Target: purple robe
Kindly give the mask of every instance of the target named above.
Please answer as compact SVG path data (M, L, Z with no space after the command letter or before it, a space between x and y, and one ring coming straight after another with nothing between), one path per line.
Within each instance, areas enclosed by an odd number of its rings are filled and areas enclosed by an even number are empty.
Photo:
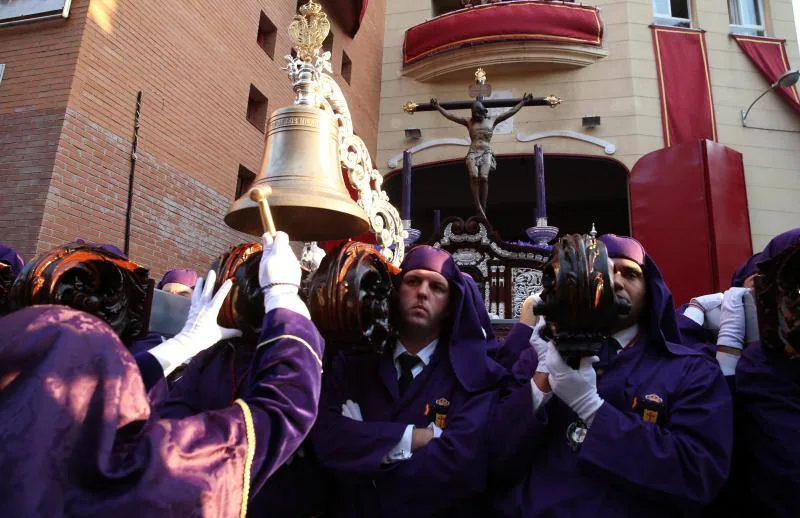
M451 283L450 318L443 326L447 333L442 335L430 363L413 380L403 396L399 394L398 377L390 350L379 356L338 356L333 358L324 378L319 417L310 436L319 460L334 476L332 517L366 517L485 516L485 489L488 457L489 418L497 400L496 386L505 376L504 369L487 357L487 344L473 292L448 253L423 245L408 253L401 268L401 276L410 270L425 269L440 272ZM400 441L408 424L423 428L434 420L433 409L435 401L442 398L450 402L442 435L414 453L410 459L383 465L382 460ZM359 404L364 422L341 416L341 405L349 399Z
M689 304L684 304L675 311L675 315L676 321L681 338L681 343L686 346L702 352L716 362L716 346L714 333L683 314Z
M168 396L156 407L156 411L162 418L182 418L206 411L228 407L241 395L253 365L254 346L241 338L223 341L200 353L191 360L171 389ZM308 517L323 509L326 501L326 482L325 475L309 448L303 446L303 451L293 456L290 462L281 466L258 491L253 492L250 512L251 516Z
M800 399L800 364L779 358L774 358L765 353L760 344L756 343L745 349L736 371L736 455L734 492L737 502L736 507L743 511L744 516L796 517L800 512Z
M240 399L233 405L179 419L158 418L151 411L136 364L110 328L96 317L61 306L36 306L25 308L0 319L0 464L6 478L0 488L0 516L209 516L243 517L249 498L300 444L314 420L317 409L323 341L309 320L285 310L274 310L267 317L259 348Z
M732 446L732 403L723 377L716 364L702 353L679 344L671 296L654 262L644 254L642 258L648 289L648 307L641 320L642 334L636 343L610 359L598 381L598 392L605 402L598 411L581 447L576 452L570 448L566 436L568 426L577 420L577 415L555 396L534 413L530 385L522 385L500 403L493 426L491 472L495 482L494 516L671 516L697 513L716 496L728 475ZM654 423L645 421L643 412L634 411L635 402L654 395L662 399Z

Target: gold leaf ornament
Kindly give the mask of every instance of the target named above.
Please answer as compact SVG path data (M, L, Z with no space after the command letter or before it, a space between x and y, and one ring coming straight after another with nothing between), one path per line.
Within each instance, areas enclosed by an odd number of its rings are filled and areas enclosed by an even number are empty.
M330 32L330 23L326 14L322 11L322 7L312 0L300 7L299 12L290 24L288 30L292 45L300 59L305 62L313 62L318 55L323 42Z

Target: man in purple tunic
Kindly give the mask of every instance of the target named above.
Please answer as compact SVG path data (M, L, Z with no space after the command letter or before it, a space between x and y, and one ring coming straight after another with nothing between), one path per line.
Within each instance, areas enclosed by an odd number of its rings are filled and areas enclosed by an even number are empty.
M785 232L772 239L762 251L750 257L733 275L730 288L723 293L708 294L694 298L689 304L679 308L677 317L683 343L687 345L695 344L716 358L725 376L729 377L732 387L735 370L743 349L747 347L746 332L750 326L756 327L758 322L746 322L743 297L748 290L753 288L753 280L757 272L756 266L758 262L772 259L779 253L800 241L800 227Z
M731 476L731 488L726 497L726 509L732 509L744 516L796 517L800 511L800 443L797 436L800 431L800 359L787 357L783 350L787 346L798 355L800 351L800 340L795 332L786 335L784 344L755 343L744 350L735 372L736 388L735 402L736 412L736 442L733 472ZM800 229L795 229L775 237L760 254L758 264L763 267L785 251L800 244ZM800 316L784 309L783 319L798 322Z
M542 357L549 373L537 372L530 384L515 391L499 405L492 438L492 475L517 482L512 489L496 495L495 514L503 516L669 516L698 513L718 492L728 475L732 445L732 403L720 370L703 353L680 345L670 294L656 266L636 239L609 235L601 237L614 263L614 285L617 295L632 302L631 314L621 318L612 339L605 343L599 358L584 358L577 370L566 365L552 344Z
M21 256L12 248L0 242L0 261L10 266L13 276L16 277L20 272L24 266L24 262Z
M292 454L308 432L316 417L321 379L322 338L308 318L294 310L298 307L279 271L266 271L266 277L275 279L265 291L268 309L250 370L235 401L219 409L175 418L160 418L151 411L136 364L109 327L93 316L60 306L36 306L23 309L0 319L0 471L6 475L0 490L0 516L198 516L245 517L249 500ZM195 323L206 330L218 316L207 308Z
M156 286L156 288L166 292L185 297L190 298L197 282L198 276L196 272L190 269L178 268L167 271Z
M179 379L171 388L167 397L156 406L155 410L161 418L182 418L201 412L221 409L229 406L246 391L257 349L249 337L232 337L228 336L215 342L192 358ZM255 516L275 516L287 518L294 516L311 516L314 512L323 508L325 492L323 473L309 452L301 451L276 471L265 485L252 493L251 514ZM259 282L266 291L264 303L267 313L275 303L275 295L280 295L284 304L290 303L295 312L309 318L308 310L297 294L301 276L300 266L291 249L285 233L279 232L274 243L265 241L261 261ZM147 371L150 382L163 376L162 370ZM200 278L197 291L204 289ZM270 267L277 259L279 264Z
M428 246L411 249L403 262L397 281L396 322L399 328L399 339L393 348L378 356L337 356L326 371L318 421L310 437L321 462L334 476L332 516L365 517L486 516L481 493L486 485L488 424L497 396L494 388L504 376L504 369L487 357L487 340L470 288L448 252Z

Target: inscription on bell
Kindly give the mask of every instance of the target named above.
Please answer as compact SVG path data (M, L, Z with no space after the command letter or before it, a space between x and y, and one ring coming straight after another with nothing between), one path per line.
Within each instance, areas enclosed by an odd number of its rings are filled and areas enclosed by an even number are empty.
M270 125L270 129L274 129L289 126L299 126L314 127L316 128L320 126L318 119L307 118L303 117L286 117L273 120Z

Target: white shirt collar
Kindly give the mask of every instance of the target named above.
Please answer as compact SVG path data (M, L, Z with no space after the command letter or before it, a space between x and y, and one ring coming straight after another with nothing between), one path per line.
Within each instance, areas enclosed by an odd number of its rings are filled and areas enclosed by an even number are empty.
M432 356L436 349L439 339L435 339L416 354L417 358L418 356L426 367L429 364ZM398 338L393 355L393 359L395 362L401 354L408 352L404 345L403 345Z
M639 332L639 327L638 323L635 324L612 335L619 343L622 348L626 348L633 345L633 340L638 336Z

